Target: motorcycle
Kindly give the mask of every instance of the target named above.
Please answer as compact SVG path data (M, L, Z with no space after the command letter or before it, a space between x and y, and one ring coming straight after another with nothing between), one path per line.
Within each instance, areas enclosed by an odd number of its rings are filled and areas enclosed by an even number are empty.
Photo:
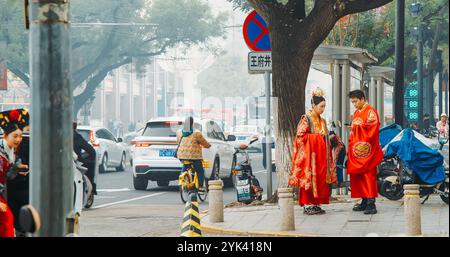
M235 186L237 194L237 200L242 203L249 204L255 200L262 201L262 194L263 190L260 185L258 179L253 175L250 158L247 150L250 145L259 139L253 137L249 144L241 144L234 154L243 154L244 159L235 166L233 172L233 178L235 178Z
M380 194L384 196L390 200L399 200L404 196L403 185L408 184L419 184L419 194L420 198L424 198L421 204L424 204L428 199L430 195L435 193L439 194L441 199L447 204L449 203L448 192L449 194L449 169L445 167L445 180L439 183L433 185L423 183L414 172L410 169L404 166L401 160L396 156L391 157L396 165L395 169L390 171L390 176L385 177L381 184L380 190Z
M426 129L426 128L423 129L419 132L423 135L428 138L432 138L437 136L438 134L438 132L435 126L431 125L430 126L430 127Z

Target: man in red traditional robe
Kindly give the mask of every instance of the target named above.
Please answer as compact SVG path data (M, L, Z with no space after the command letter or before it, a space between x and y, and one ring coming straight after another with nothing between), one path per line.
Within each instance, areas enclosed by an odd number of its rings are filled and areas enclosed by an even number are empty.
M351 198L362 198L362 202L353 208L354 211L364 211L364 214L373 214L377 213L375 203L375 199L378 195L377 180L377 167L384 157L379 142L379 130L380 124L377 110L368 104L363 91L359 90L354 90L349 93L349 97L356 110L353 116L351 126L351 131L347 156L347 169L350 176Z

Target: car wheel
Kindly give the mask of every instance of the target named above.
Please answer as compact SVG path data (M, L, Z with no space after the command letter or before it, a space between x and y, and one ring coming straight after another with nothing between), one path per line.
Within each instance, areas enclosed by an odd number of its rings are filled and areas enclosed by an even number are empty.
M170 181L166 180L158 180L157 183L158 186L161 187L166 187L168 186Z
M107 171L108 163L108 158L107 153L105 153L102 159L102 161L99 167L99 172L101 173L105 173Z
M231 169L229 177L224 180L224 186L227 187L234 187L236 183L236 177L237 176L233 175L233 171L235 167L237 162L236 157L234 157L232 163Z
M126 157L125 153L123 153L121 159L120 164L116 169L116 171L124 171L125 169L125 165Z
M148 185L148 180L144 178L137 177L133 177L133 184L135 189L138 190L146 190Z

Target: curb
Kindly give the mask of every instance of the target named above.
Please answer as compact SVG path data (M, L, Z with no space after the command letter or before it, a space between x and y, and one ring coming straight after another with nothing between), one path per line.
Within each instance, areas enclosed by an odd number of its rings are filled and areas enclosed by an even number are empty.
M232 235L249 236L261 236L284 237L318 237L318 235L312 234L300 234L292 232L287 232L282 231L278 232L262 231L245 231L233 229L226 229L210 225L206 225L202 221L201 227L203 232L210 233L215 233ZM201 216L202 220L207 214L208 210L201 212Z
M206 224L202 222L201 227L202 231L208 233L214 233L231 235L250 236L261 236L284 237L327 237L327 235L311 234L299 233L284 231L275 232L269 231L246 231L234 229L227 229L219 227L212 226L211 224ZM348 204L353 202L346 201L345 197L344 199L340 199L341 201L334 202L329 204ZM208 210L203 210L205 211L200 212L201 218L202 219L208 214ZM387 201L390 202L397 202L395 201Z

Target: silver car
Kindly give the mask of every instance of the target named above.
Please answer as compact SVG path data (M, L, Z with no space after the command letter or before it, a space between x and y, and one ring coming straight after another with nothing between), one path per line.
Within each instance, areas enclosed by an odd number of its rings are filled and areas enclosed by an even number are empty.
M101 127L78 126L77 130L82 136L86 140L93 146L96 151L99 165L99 172L101 173L105 172L110 168L114 168L118 171L125 171L126 155L126 150L122 144L121 145L122 139L120 138L116 139L113 135L108 129Z

